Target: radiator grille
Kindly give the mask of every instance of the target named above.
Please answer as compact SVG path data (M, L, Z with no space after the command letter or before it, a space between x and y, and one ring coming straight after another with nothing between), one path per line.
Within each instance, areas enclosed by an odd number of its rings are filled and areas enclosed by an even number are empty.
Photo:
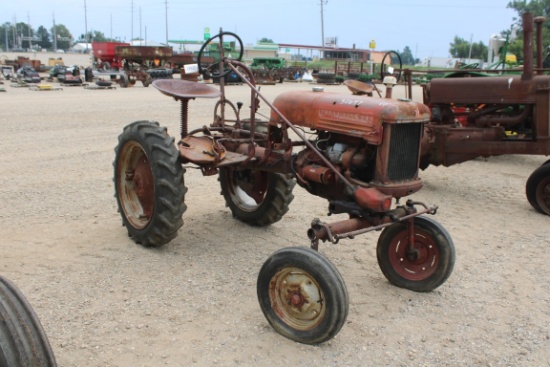
M390 148L388 164L388 178L392 181L400 181L412 179L416 177L418 169L418 161L419 147L421 135L421 131L423 124L417 123L402 123L400 124L392 124L391 129Z

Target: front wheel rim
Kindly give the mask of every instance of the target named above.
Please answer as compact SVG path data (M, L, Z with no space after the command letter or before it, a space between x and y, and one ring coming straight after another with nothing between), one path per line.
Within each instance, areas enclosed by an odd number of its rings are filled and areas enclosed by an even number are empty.
M408 229L404 229L392 239L389 248L389 259L393 269L402 277L411 281L419 281L426 280L436 272L440 259L440 252L439 248L431 236L423 231L419 231L415 228L414 248L413 252L409 250L409 238Z
M269 286L269 297L273 310L280 319L287 325L295 330L304 331L310 330L318 326L324 318L326 311L324 296L323 292L316 280L307 272L301 269L293 267L289 267L278 271L271 279Z

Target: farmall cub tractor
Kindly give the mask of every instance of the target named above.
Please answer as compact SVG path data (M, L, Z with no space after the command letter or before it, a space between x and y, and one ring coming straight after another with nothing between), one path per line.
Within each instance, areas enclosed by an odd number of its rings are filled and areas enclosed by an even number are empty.
M421 190L422 183L418 176L421 138L424 124L430 120L430 111L427 106L407 100L397 100L315 91L294 91L282 94L271 103L258 91L250 68L241 61L243 50L241 39L233 33L221 31L202 46L197 59L201 74L218 73L220 90L204 84L182 80L157 80L153 84L159 91L181 103L181 137L177 144L157 122L138 121L126 126L119 138L114 165L116 197L123 224L134 241L145 246L161 246L174 239L183 223L182 216L185 211L184 165L199 167L204 176L218 176L223 196L234 217L252 226L267 226L282 219L294 197L292 191L296 182L311 194L328 199L328 214L347 214L349 218L335 223L324 223L315 218L307 232L310 246L285 248L273 253L262 266L257 279L257 295L264 315L277 332L295 341L316 345L334 337L344 324L348 313L348 294L343 279L333 264L317 252L319 241L336 243L343 238L352 238L371 231L381 231L377 246L377 261L384 275L393 285L420 292L431 291L445 282L451 273L455 262L455 253L452 239L443 227L422 214L435 214L437 207L409 200L403 204L398 200ZM218 98L214 108L214 121L208 126L188 132L188 102L196 98ZM240 118L242 103L233 103L225 98L224 75L235 72L251 89L249 118ZM261 98L272 110L269 122L256 117ZM217 48L218 61L207 66L200 62L208 53ZM227 38L237 51L233 54L226 52ZM291 135L300 137L291 141Z

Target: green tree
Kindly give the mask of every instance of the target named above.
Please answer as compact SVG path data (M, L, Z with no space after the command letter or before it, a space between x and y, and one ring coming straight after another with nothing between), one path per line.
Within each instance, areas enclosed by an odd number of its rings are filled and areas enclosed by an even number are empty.
M274 43L274 41L272 39L268 38L264 38L266 37L262 38L257 42L262 43Z
M409 46L405 46L403 52L399 52L399 57L400 55L403 64L406 65L413 65L415 64L415 60L413 56Z
M457 58L467 58L469 53L470 46L469 42L462 38L457 36L455 36L454 40L450 45L449 53L450 53L452 57Z
M524 13L529 12L533 13L534 16L544 16L548 18L550 15L550 0L532 0L528 2L521 0L514 0L508 3L507 7L516 11L519 15L514 20L520 28L517 40L511 42L508 48L508 52L516 55L519 59L523 59L522 17ZM550 43L550 22L546 21L543 26L543 47L547 48ZM510 31L504 31L503 34L509 34Z
M51 36L47 29L40 25L36 32L36 35L39 39L40 40L35 42L43 49L49 49L52 47Z
M528 2L523 0L514 0L508 3L507 8L513 9L518 13L518 17L514 19L521 25L521 16L526 12L532 12L536 16L548 16L550 13L550 0L532 0ZM550 30L550 24L546 23L545 27Z
M55 24L55 30L52 26L51 32L54 36L55 38L56 36L57 49L67 50L69 49L71 44L72 44L73 37L65 25L61 24Z
M11 23L6 22L0 26L0 47L4 50L10 49L13 48L13 27ZM7 36L7 45L6 42L6 34Z
M468 58L485 60L487 59L488 47L482 42L475 43L471 43L460 37L455 36L454 41L450 45L449 53L455 58Z
M91 43L92 41L99 42L105 42L114 41L111 39L106 37L103 32L97 31L89 31L87 34L87 41ZM85 34L81 34L79 40L79 42L86 42L86 36Z

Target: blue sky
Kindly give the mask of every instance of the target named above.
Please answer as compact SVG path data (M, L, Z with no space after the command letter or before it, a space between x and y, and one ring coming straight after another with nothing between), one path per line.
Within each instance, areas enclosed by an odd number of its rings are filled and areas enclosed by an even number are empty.
M87 20L87 30L99 30L107 36L128 41L133 37L141 37L154 41L165 42L167 27L169 39L199 40L203 38L204 29L209 26L212 36L221 28L239 34L244 43L254 43L262 37L271 38L274 42L311 45L321 45L321 0L106 0L51 0L45 1L27 0L9 1L3 1L0 22L29 22L34 29L41 25L51 29L54 17L57 24L64 24L75 37L85 33ZM377 50L402 50L408 45L414 56L419 58L448 56L449 45L455 36L487 44L491 36L511 27L516 12L506 7L510 0L376 0L323 0L323 11L324 37L337 37L339 47L368 48L369 42L375 40ZM166 6L168 10L168 28L166 24Z

